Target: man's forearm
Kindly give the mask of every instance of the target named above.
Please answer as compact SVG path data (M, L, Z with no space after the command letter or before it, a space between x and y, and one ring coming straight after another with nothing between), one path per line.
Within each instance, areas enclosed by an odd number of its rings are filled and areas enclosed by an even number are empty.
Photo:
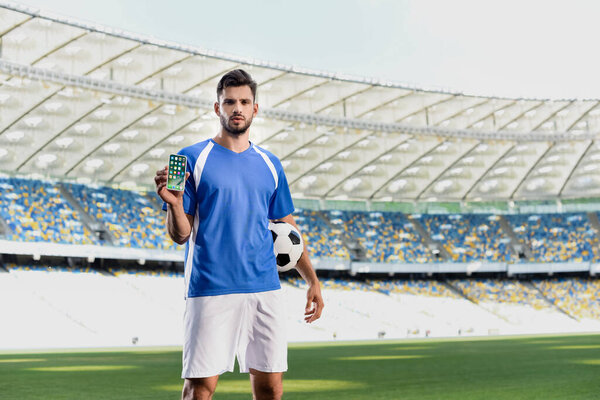
M310 285L318 285L318 279L316 273L313 268L309 258L307 250L305 244L303 253L301 257L298 261L296 267L297 270L305 281Z
M174 206L167 204L167 230L169 235L173 241L179 244L185 243L189 238L191 234L191 227L188 218L185 213L181 204Z
M307 301L304 316L304 318L307 323L311 323L320 318L324 305L319 281L315 271L312 266L308 253L306 243L304 243L303 253L296 265L296 269L309 286L307 293ZM289 223L297 229L299 229L292 215L289 215L277 220Z
M318 279L308 255L306 244L304 242L303 252L301 257L298 261L296 265L297 270L305 281L310 285L318 285ZM300 231L292 215L291 214L287 216L279 219L279 221L282 221L292 225L300 232Z
M324 302L322 297L320 283L311 263L305 246L304 251L296 266L297 270L309 286L307 293L307 301L305 309L304 318L305 322L311 323L320 318L324 306Z

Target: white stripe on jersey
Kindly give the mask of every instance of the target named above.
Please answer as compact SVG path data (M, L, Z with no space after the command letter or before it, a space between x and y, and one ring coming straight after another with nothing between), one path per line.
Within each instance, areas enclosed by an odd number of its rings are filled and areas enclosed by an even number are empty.
M208 156L214 145L213 141L209 141L206 146L201 152L196 162L194 170L194 178L196 189L198 188L203 170Z
M190 237L188 240L188 252L184 269L184 299L188 299L187 298L189 291L189 285L192 269L194 253L195 243L196 238L199 224L199 214L197 209L194 218L194 226L191 233Z
M189 292L189 286L192 269L194 255L195 241L199 225L199 213L197 208L194 217L194 225L188 243L188 252L184 269L184 299L186 299ZM201 152L196 162L193 173L195 185L195 190L197 190L207 158L214 145L210 140L206 147Z
M257 153L261 156L267 165L271 172L273 176L275 184L275 189L277 189L278 185L278 176L275 167L273 163L265 153L260 150L259 150L257 146L253 146L253 147Z

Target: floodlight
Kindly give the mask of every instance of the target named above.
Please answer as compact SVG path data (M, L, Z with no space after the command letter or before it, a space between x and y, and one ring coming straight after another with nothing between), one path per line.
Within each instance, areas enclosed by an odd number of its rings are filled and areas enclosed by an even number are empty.
M100 109L102 110L98 110L93 113L94 117L99 118L97 119L103 120L109 117L112 113L113 112L109 109Z
M138 136L139 132L140 131L133 129L135 130L128 130L123 132L122 135L125 138L129 140L131 140Z
M43 154L38 157L38 159L41 163L48 164L52 163L52 162L56 161L57 157L55 154L51 154L47 153L49 154Z
M120 149L121 145L118 143L109 143L103 146L103 148L104 152L110 154L114 154Z
M82 49L80 46L72 45L65 47L65 51L67 55L72 56L77 55Z
M74 129L75 131L80 134L85 134L90 131L90 130L92 127L92 125L88 123L81 123L76 125L75 124Z
M39 117L28 117L30 118L25 118L24 121L25 125L30 128L34 128L38 126L43 120L43 118Z
M70 137L64 137L56 140L55 142L58 147L65 149L67 148L73 143L74 139Z
M199 121L200 122L196 122L189 125L188 128L193 131L196 132L200 131L204 125L204 123Z
M182 135L174 135L176 136L171 136L171 137L167 139L167 143L175 145L180 143L186 138Z
M101 167L104 163L105 162L101 159L90 159L92 160L88 160L85 164L85 166L93 170L95 170Z
M5 136L9 142L15 143L20 141L24 138L25 134L23 131L17 130L15 131L11 131L5 134Z
M61 102L47 102L46 104L45 102L43 107L49 112L55 112L59 110L63 105Z
M149 167L149 165L145 163L138 163L136 164L135 164L131 167L132 171L138 174L139 174L143 173L147 171Z
M165 153L165 149L161 148L158 148L151 150L149 153L152 158L160 158Z
M157 116L150 116L143 119L142 119L141 123L145 126L155 126L159 119Z

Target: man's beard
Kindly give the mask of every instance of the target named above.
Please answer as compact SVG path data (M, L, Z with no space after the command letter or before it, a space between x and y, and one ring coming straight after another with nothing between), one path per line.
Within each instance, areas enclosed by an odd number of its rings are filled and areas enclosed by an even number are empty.
M221 115L220 117L220 121L223 128L226 131L230 134L234 136L239 136L243 134L247 131L250 126L252 122L252 116L249 120L247 119L243 119L246 123L242 126L238 127L233 127L229 125L229 121L227 120L225 116Z

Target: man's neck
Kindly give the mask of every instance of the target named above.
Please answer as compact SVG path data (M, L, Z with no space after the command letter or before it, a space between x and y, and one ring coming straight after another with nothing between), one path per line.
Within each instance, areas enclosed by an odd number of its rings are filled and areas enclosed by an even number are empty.
M249 129L244 134L240 135L231 135L226 131L222 130L212 139L217 143L222 146L236 153L240 153L246 150L250 147L249 138Z

